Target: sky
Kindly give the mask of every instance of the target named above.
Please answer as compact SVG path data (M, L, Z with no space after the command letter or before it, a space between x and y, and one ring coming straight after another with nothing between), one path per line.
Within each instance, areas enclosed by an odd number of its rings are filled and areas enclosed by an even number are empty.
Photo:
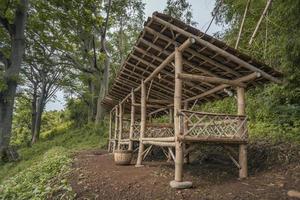
M205 31L210 22L212 18L211 13L214 7L215 1L216 0L188 0L188 2L192 5L193 21L197 22L197 28L203 31ZM164 9L166 5L167 0L142 0L145 4L145 13L146 17L151 16L153 12L157 11L161 13ZM46 105L46 109L47 111L52 110L61 110L64 108L65 104L64 95L63 91L58 91L56 94L56 100L51 101ZM208 34L212 35L212 34L222 30L222 27L218 26L214 23L213 22L210 28L207 32Z

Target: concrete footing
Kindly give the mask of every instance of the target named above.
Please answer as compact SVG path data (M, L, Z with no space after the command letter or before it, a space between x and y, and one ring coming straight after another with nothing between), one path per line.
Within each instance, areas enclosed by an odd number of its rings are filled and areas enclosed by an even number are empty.
M178 182L174 180L170 182L170 186L173 188L178 189L182 189L191 188L192 186L192 182L188 181L186 181Z

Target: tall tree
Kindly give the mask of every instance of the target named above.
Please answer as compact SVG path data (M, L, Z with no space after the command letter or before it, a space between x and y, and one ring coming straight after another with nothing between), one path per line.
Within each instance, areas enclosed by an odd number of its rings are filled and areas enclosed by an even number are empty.
M166 7L163 12L166 14L171 16L177 19L181 20L190 25L196 25L197 23L193 21L192 20L193 17L192 12L192 7L190 3L186 0L167 0L167 4Z
M24 52L25 43L24 34L27 15L28 4L28 0L9 1L3 0L0 4L0 25L1 23L0 32L1 38L0 56L0 60L4 64L0 69L0 115L0 156L2 160L6 156L6 152L9 146L11 135L12 121L14 102L19 75L21 69L21 65Z

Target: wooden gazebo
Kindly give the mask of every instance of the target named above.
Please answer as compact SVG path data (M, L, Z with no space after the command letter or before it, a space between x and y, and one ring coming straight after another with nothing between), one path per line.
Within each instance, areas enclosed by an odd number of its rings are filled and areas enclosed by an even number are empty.
M194 145L201 143L218 144L224 146L230 153L235 149L231 146L239 146L239 158L230 157L238 168L240 178L247 178L247 151L246 147L248 139L247 126L247 118L245 114L245 89L269 82L280 83L280 73L262 63L255 60L220 41L180 21L166 15L156 12L145 22L144 29L140 35L135 46L123 64L107 95L102 103L111 109L110 118L109 152L118 149L133 149L134 143L138 143L138 157L136 167L142 166L142 162L151 150L153 145L161 146L167 156L175 161L175 179L171 182L171 186L177 188L191 187L191 183L183 181L183 168L184 158L188 159L189 153ZM238 114L234 115L230 114L211 113L191 111L193 105L221 99L227 96L231 93L236 93ZM170 118L169 123L153 123L152 118L168 114Z

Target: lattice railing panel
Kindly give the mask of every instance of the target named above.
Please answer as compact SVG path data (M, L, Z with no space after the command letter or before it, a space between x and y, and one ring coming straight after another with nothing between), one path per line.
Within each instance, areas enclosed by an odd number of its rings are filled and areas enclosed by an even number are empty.
M151 137L157 138L162 137L173 137L174 135L174 128L172 127L158 127L148 126L150 127L146 127L146 131L144 137L148 138Z
M130 121L123 121L123 126L121 138L124 139L129 139L130 125Z
M140 135L140 121L136 121L134 122L133 131L133 137L132 135L133 139L139 139Z
M245 140L248 138L247 125L247 118L244 116L221 114L217 114L187 111L181 111L181 123L187 124L185 132L184 130L184 135L189 136L199 137L204 136L208 137L211 136L223 138L236 138ZM184 125L180 126L184 128Z

